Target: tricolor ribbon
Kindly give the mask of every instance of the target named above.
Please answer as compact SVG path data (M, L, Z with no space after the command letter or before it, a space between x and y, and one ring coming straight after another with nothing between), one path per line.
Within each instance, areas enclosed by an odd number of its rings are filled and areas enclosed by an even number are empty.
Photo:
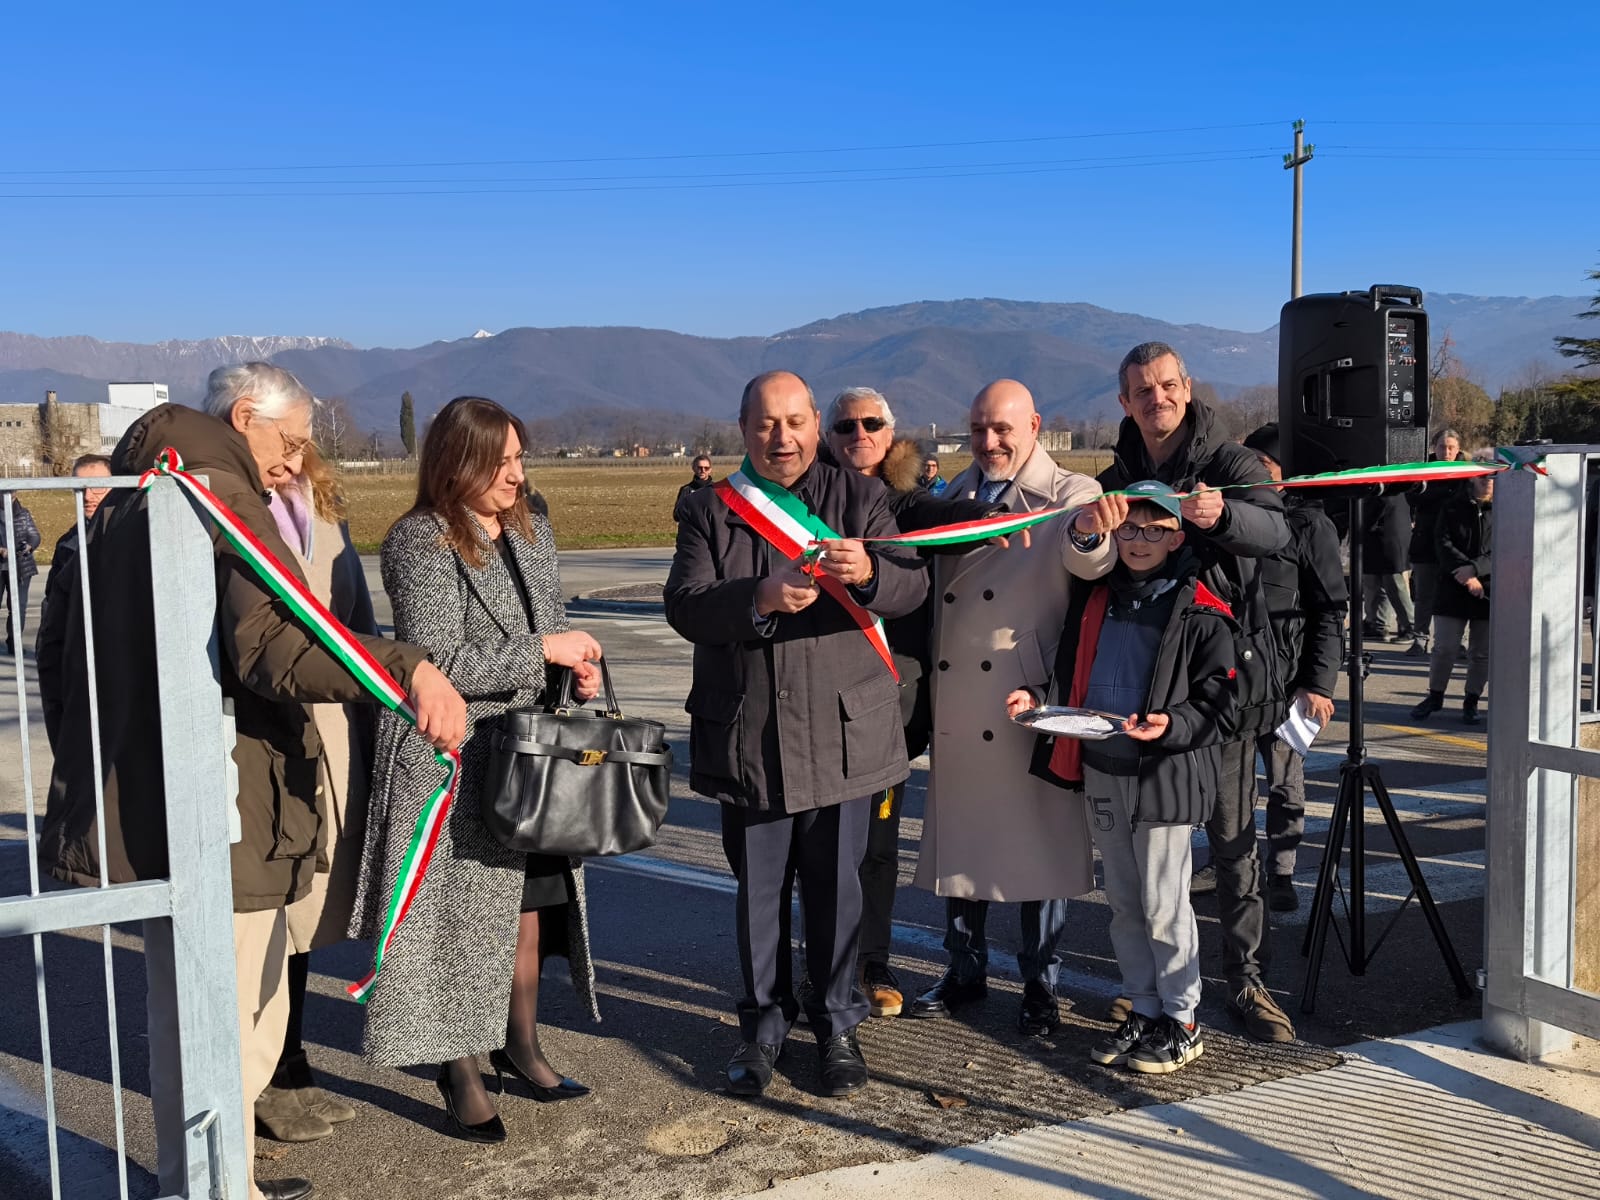
M154 467L141 476L139 486L143 490L157 477L171 477L191 495L210 516L226 540L274 594L291 609L315 638L379 701L415 726L418 717L404 689L365 647L218 497L184 470L180 454L170 446L159 453ZM360 1003L367 999L399 924L403 921L421 885L451 803L461 767L458 752L435 752L446 773L443 781L423 805L402 862L400 874L388 904L371 971L363 979L345 989Z
M1352 469L1290 478L1284 480L1222 485L1212 491L1243 490L1265 487L1286 487L1297 488L1453 481L1495 474L1508 469L1532 469L1544 475L1535 455L1524 457L1520 449L1515 453L1500 449L1496 463L1431 461ZM1074 506L1017 514L1005 514L895 535L861 538L863 542L916 548L969 543L1005 536L1063 515L1073 514L1085 506ZM1104 496L1127 495L1124 491L1104 492Z
M793 493L756 473L747 455L739 470L714 485L714 490L724 503L785 557L791 559L814 558L822 540L840 538ZM849 595L846 585L817 569L814 560L803 568L854 620L897 681L898 675L881 621Z

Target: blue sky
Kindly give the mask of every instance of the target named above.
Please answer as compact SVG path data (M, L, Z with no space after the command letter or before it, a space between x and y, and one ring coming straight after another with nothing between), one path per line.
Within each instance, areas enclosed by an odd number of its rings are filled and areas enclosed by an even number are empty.
M1192 5L1092 6L1058 4L549 4L180 6L11 5L0 47L0 330L140 341L230 333L336 334L361 345L405 345L520 325L639 324L707 335L761 334L872 305L968 296L1089 302L1172 320L1253 329L1270 326L1288 292L1290 181L1280 162L1299 116L1318 152L1307 171L1305 282L1308 292L1399 281L1432 290L1515 295L1588 294L1583 272L1600 263L1600 110L1591 103L1600 4Z

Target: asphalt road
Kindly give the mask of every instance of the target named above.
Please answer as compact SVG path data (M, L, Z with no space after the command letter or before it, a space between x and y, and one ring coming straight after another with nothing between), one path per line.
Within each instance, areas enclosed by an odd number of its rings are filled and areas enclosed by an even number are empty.
M1214 901L1201 897L1206 1056L1174 1077L1135 1077L1089 1065L1084 1057L1118 988L1102 894L1073 902L1062 988L1072 1007L1058 1036L1037 1041L1017 1035L1016 913L1001 907L990 924L996 987L971 1016L946 1022L869 1021L861 1039L877 1082L848 1102L817 1099L814 1045L801 1026L791 1037L772 1092L756 1103L723 1094L720 1069L737 1040L731 1005L738 988L729 879L718 840L716 807L688 794L681 754L669 821L652 852L590 865L588 882L604 1022L587 1023L562 983L546 989L547 1050L559 1067L597 1089L591 1099L546 1107L514 1093L501 1107L512 1138L489 1150L446 1137L429 1069L375 1070L360 1058L361 1012L341 991L367 965L363 948L346 945L315 956L306 1037L327 1086L356 1102L362 1115L327 1141L291 1147L260 1141L260 1176L309 1175L323 1197L730 1197L761 1189L770 1181L853 1163L899 1158L1034 1125L1240 1087L1333 1064L1338 1046L1476 1015L1476 1001L1458 1001L1428 929L1414 905L1401 914L1364 977L1353 976L1331 938L1313 1015L1300 1012L1305 964L1299 950L1348 730L1328 729L1308 760L1310 819L1297 877L1302 909L1274 920L1272 985L1299 1026L1300 1043L1268 1049L1243 1040L1222 1008ZM1425 662L1379 646L1368 690L1367 739L1469 977L1481 961L1485 736L1448 711L1419 727L1406 714L1422 691ZM44 939L65 1196L116 1195L116 1160L100 937L95 931ZM31 945L0 942L0 1197L17 1200L49 1195ZM580 601L572 605L573 625L590 630L605 647L624 708L667 722L670 742L684 747L690 652L655 612L606 610ZM138 929L112 934L131 1195L153 1196ZM903 826L894 964L909 992L930 984L942 968L942 902L911 887L927 771L913 770ZM27 871L14 676L0 668L0 823L0 895L27 891ZM590 551L561 556L567 594L662 581L667 551ZM1375 807L1367 805L1370 941L1382 933L1409 887ZM42 785L49 771L41 730L34 729L32 775Z

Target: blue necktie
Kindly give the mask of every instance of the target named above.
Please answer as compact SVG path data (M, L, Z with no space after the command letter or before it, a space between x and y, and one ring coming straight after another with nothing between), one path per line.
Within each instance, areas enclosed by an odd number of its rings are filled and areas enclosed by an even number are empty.
M984 503L995 503L1010 484L1011 480L985 480L980 486L977 497Z

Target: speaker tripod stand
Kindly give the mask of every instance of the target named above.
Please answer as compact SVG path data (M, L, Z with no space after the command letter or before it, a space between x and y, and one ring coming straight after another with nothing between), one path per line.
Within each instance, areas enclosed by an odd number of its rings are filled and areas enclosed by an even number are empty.
M1350 652L1348 663L1350 741L1340 771L1340 782L1301 954L1309 957L1301 1007L1304 1013L1312 1013L1328 934L1331 927L1353 976L1364 976L1369 963L1414 897L1420 906L1460 997L1473 994L1376 763L1368 760L1364 739L1364 683L1366 663L1363 651L1362 566L1363 499L1358 495L1350 498ZM1382 814L1397 853L1406 869L1412 889L1374 944L1367 945L1365 797L1369 789ZM1339 890L1339 871L1347 827L1349 836L1349 862L1346 906L1349 934L1347 946L1333 923L1333 900Z

